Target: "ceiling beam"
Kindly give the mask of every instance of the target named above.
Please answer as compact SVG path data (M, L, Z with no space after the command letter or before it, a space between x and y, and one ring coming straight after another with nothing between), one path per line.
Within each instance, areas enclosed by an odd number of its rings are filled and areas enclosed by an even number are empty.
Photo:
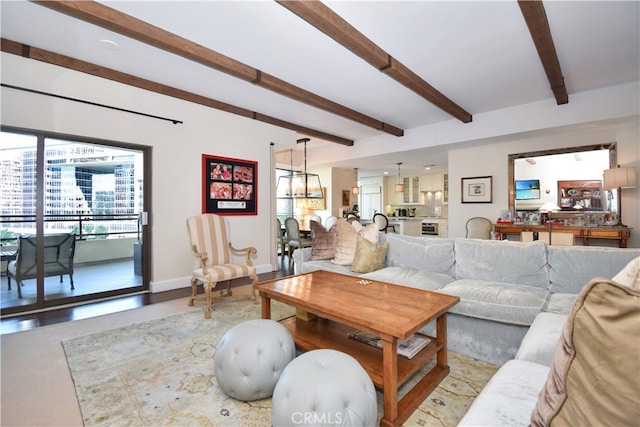
M333 39L380 71L399 82L431 103L464 123L472 122L472 115L436 89L373 42L345 20L319 1L297 0L277 0L275 1Z
M558 105L567 104L569 100L562 72L543 3L539 0L518 0L518 3L536 48L546 74L552 91Z
M219 101L179 89L141 78L115 70L45 50L2 38L0 51L17 55L103 78L164 95L223 111L295 131L300 133L347 146L353 146L354 141L324 132L298 125L266 115Z
M33 2L56 11L126 36L214 69L251 83L290 98L384 132L397 136L404 136L404 131L397 127L376 119L298 87L271 75L179 36L94 1L50 1L34 0Z

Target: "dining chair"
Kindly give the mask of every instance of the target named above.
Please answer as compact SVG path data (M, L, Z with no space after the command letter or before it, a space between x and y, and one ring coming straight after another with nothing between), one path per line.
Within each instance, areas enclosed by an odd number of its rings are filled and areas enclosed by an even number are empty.
M254 286L257 282L256 268L252 264L251 256L255 255L257 251L253 246L239 249L234 247L230 241L228 218L213 214L202 214L187 218L187 228L194 257L194 264L196 268L193 272L191 281L192 293L188 305L193 307L197 294L197 283L202 283L204 287L206 304L205 315L207 319L211 317L212 303L212 293L219 281L228 281L226 293L221 290L221 298L232 295L230 279L250 277ZM233 255L244 255L244 263L233 262Z
M491 239L491 233L493 226L492 222L488 219L483 217L473 217L468 219L466 223L466 238L485 239Z
M328 231L337 221L339 219L335 216L330 216L326 219L325 223L325 227Z
M322 222L322 218L318 215L313 215L310 217L310 221L315 221L321 224Z
M390 226L389 223L387 216L381 213L375 213L373 217L373 221L377 226L379 231L382 232L387 233L389 228L392 228L393 232L395 232L395 226Z
M290 262L292 261L293 257L293 253L296 248L300 248L309 247L312 245L312 239L308 237L303 237L300 231L299 223L296 218L289 217L285 219L285 228L286 232L287 244L289 252Z
M283 228L280 219L276 216L276 229L277 237L276 242L281 256L283 260L285 255L288 239L287 241L286 232Z

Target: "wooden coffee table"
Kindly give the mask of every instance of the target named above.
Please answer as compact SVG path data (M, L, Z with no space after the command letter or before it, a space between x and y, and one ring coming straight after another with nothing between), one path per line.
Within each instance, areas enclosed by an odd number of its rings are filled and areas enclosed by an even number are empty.
M447 363L446 312L459 301L458 297L375 281L360 285L361 278L325 271L317 271L310 273L262 282L254 285L262 299L262 318L271 318L271 298L297 308L298 315L281 320L291 333L298 348L307 351L317 349L333 349L347 353L357 359L370 376L374 384L382 390L384 411L381 426L400 426L448 374L450 369ZM427 346L411 359L397 355L398 340L407 338L436 318L436 335ZM436 365L398 402L398 388L431 359L436 354ZM384 341L382 350L348 338L347 333L357 329L379 336Z

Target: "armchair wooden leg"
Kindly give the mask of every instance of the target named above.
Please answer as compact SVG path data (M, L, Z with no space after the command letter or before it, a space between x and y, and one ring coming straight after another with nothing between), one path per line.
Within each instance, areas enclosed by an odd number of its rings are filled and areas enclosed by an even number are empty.
M254 285L256 285L258 281L258 278L255 274L251 276L252 280L252 293L254 304L258 304L259 302Z
M188 306L194 306L194 302L197 292L197 280L193 279L191 280L192 294L190 300L189 298Z
M227 284L226 296L232 296L231 284L231 280L229 280L228 279ZM221 296L225 296L226 295L222 293L222 291L221 290Z
M205 283L205 293L206 301L205 316L204 314L205 319L210 319L211 317L212 305L212 299L211 295L212 293L212 289L215 288L216 283L207 282L209 283Z

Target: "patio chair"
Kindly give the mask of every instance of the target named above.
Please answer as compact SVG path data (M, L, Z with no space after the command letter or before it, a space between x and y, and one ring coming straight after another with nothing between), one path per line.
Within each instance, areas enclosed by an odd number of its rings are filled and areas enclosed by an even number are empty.
M36 252L37 238L35 235L29 236L20 236L18 239L18 247L15 260L8 263L7 269L8 289L11 290L11 278L15 278L17 286L18 297L22 299L22 294L21 290L24 280L37 278L39 274L46 277L59 275L61 284L63 281L63 275L69 275L71 291L75 289L73 279L73 264L75 252L75 234L61 233L63 234L50 234L44 236L44 265L42 273L38 270L36 262Z
M250 277L254 286L257 282L256 268L252 264L251 256L256 254L257 250L253 247L238 249L234 247L229 240L229 226L227 218L212 214L203 214L187 218L187 227L194 257L194 263L196 268L193 272L191 281L192 293L188 305L193 307L197 294L197 283L203 283L206 304L205 315L207 319L211 317L212 303L212 293L219 281L228 281L226 293L221 289L221 298L232 295L230 279ZM234 255L244 255L244 263L236 263L232 261ZM253 294L255 299L255 290Z

